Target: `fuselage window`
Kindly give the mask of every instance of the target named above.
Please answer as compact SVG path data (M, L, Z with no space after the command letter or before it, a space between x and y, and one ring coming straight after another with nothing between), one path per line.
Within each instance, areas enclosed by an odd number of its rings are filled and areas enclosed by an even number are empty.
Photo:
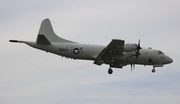
M163 55L165 54L161 51L157 51L160 52L158 53Z

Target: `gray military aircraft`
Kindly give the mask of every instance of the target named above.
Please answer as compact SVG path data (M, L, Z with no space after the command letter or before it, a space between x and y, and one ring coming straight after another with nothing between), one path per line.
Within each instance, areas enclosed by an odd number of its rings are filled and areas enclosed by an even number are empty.
M20 43L24 43L34 48L35 48L59 55L65 57L75 59L90 60L94 61L94 64L99 65L105 64L109 65L108 73L112 75L113 71L112 68L122 68L122 67L127 65L131 65L131 70L132 72L132 67L135 68L135 64L144 65L152 65L153 67L152 71L154 74L155 70L155 67L163 67L165 64L169 64L173 62L173 61L169 56L165 55L162 51L149 48L147 49L142 49L140 46L140 39L138 43L139 44L133 44L127 43L126 45L124 40L116 39L112 39L112 41L106 46L94 45L84 44L80 44L76 42L64 39L57 36L54 32L51 24L49 19L46 19L42 21L42 22L37 38L35 42L28 41L12 40L8 40L11 42Z

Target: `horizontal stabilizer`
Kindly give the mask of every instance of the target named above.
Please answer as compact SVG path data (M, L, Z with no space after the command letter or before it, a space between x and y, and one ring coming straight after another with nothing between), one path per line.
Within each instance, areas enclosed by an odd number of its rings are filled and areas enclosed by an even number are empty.
M9 40L9 42L20 43L26 43L24 41L14 40Z
M9 42L18 42L18 40L9 40Z

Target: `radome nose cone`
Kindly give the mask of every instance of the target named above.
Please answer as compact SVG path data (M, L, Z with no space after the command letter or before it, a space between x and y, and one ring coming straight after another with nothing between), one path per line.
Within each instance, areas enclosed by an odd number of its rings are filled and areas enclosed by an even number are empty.
M170 64L171 63L173 62L173 59L169 57Z
M173 59L168 56L167 57L167 64L169 64L173 62Z

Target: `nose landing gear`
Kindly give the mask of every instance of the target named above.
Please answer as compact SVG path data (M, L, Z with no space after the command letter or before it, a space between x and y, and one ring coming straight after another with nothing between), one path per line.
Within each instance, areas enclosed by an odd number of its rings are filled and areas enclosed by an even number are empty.
M154 66L153 65L152 73L156 73L154 72L156 71Z

